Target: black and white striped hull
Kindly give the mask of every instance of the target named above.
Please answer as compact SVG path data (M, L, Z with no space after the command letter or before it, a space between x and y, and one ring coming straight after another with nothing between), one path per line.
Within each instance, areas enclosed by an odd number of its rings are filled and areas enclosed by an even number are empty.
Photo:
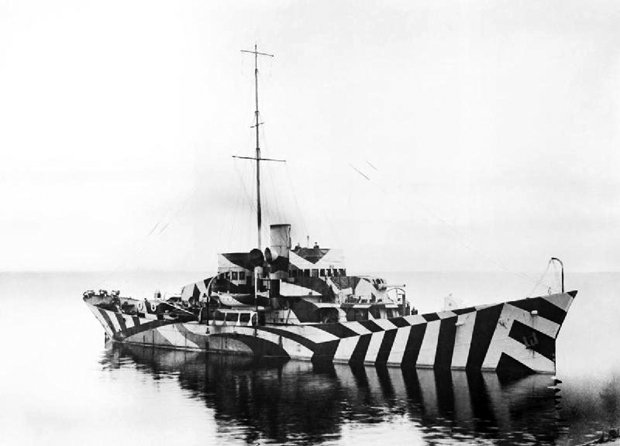
M325 324L249 326L215 326L189 322L146 319L107 310L87 303L113 341L178 349L215 351L262 356L278 356L306 360L323 360L344 363L385 364L393 366L414 366L422 368L484 370L519 374L536 373L555 373L555 340L577 291L427 314L376 320Z

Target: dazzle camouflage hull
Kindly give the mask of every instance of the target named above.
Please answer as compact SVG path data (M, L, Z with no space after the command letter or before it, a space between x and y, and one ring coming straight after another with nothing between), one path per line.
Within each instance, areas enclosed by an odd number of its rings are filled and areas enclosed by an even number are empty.
M413 366L423 368L480 370L519 375L534 373L555 373L555 342L566 315L576 295L576 291L440 312L383 319L318 324L272 325L207 324L196 321L181 321L133 316L101 307L84 298L85 302L114 342L178 349L262 356L345 363L383 364L391 366Z

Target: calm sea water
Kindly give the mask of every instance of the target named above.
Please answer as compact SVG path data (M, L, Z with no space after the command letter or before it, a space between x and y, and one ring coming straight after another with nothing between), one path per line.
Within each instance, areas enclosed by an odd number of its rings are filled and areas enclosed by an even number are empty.
M137 297L151 295L155 289L173 290L202 276L196 273L36 274L0 274L0 341L3 353L0 371L0 444L289 444L373 444L389 441L399 444L578 444L593 439L599 430L620 425L620 297L617 291L620 273L572 274L567 279L567 288L580 290L563 327L557 346L559 390L554 390L549 376L534 376L518 381L504 382L495 375L377 367L319 366L297 361L254 361L244 358L135 348L105 346L102 329L81 300L81 293L88 288L118 288ZM508 274L470 273L393 273L384 275L393 283L407 282L409 299L422 311L441 310L444 295L451 293L466 304L490 303L529 295L532 285Z

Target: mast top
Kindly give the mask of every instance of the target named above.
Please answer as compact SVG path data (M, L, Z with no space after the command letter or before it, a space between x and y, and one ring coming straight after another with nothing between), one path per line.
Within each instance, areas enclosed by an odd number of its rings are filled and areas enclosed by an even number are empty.
M254 45L254 50L239 50L242 52L255 54L255 56L261 55L271 57L275 57L273 56L275 55L266 53L258 52L257 48L257 44Z
M254 50L239 50L243 53L247 53L254 54L255 70L255 124L250 127L255 129L256 147L256 153L255 157L239 156L232 156L236 158L254 160L256 161L256 185L257 207L257 226L258 248L262 250L261 243L261 236L262 214L261 206L260 183L260 161L275 161L284 162L284 160L279 160L266 158L262 158L260 151L259 128L263 123L259 121L259 107L258 84L258 56L274 57L274 55L258 51L257 44L254 45Z

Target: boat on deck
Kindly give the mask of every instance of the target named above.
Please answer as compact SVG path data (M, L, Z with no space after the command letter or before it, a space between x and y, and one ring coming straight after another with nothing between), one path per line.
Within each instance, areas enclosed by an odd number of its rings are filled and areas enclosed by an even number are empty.
M257 218L258 240L257 247L246 252L223 253L218 255L218 269L215 275L184 286L180 294L172 297L137 298L122 296L119 291L85 291L83 300L101 324L110 340L117 343L185 350L251 355L255 357L277 357L304 360L442 369L481 370L513 375L540 373L554 374L556 369L555 346L557 336L577 291L564 292L563 279L560 293L418 315L407 299L404 285L387 283L382 277L349 275L341 251L318 246L291 246L291 224L270 225L270 244L263 249L261 238L262 227L260 181L260 166L262 161L281 161L261 157L258 128L260 124L257 99L256 108L256 154L252 157L238 157L256 162ZM259 54L256 46L252 52L256 65Z

